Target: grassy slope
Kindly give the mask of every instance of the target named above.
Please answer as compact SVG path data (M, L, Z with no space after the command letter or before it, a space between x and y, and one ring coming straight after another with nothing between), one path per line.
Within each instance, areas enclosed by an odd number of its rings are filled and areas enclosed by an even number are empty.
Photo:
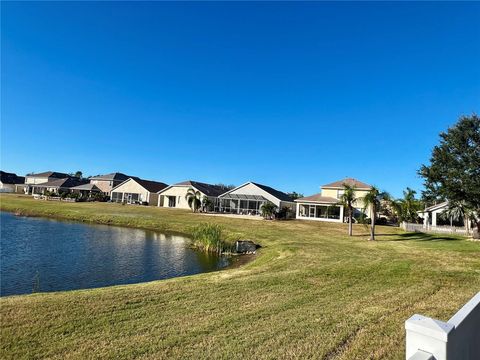
M36 201L23 197L1 194L1 210L22 209L33 214L181 232L185 232L193 225L206 220L222 224L233 237L239 236L255 240L264 246L255 261L237 269L141 284L88 290L1 298L1 358L41 357L66 358L104 357L109 358L273 358L326 358L331 359L404 358L404 321L415 312L446 320L465 302L480 289L480 244L456 238L403 233L398 229L379 227L379 241L368 243L366 230L359 225L354 228L355 237L347 238L344 224L293 221L285 222L265 222L207 216L174 210L106 204L73 204Z

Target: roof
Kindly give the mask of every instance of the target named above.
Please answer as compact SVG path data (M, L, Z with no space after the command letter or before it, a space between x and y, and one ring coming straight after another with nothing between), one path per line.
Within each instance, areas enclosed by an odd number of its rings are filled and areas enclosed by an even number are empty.
M119 172L116 172L112 173L103 175L99 175L93 176L88 179L92 180L100 180L111 181L113 180L124 181L131 177L129 176Z
M80 185L84 184L88 181L84 180L81 180L77 178L67 177L68 178L56 179L44 183L32 185L35 187L43 187L62 188L71 188Z
M353 186L358 189L364 189L368 190L372 188L372 186L353 178L345 178L345 179L330 183L322 186L322 188L332 188L343 189L345 184L350 185L348 186Z
M281 201L289 202L293 202L293 200L290 196L285 193L268 186L253 182L248 182L228 191L221 195L221 197L227 197L227 194L230 195L229 193L230 193L246 185L251 184L252 184L258 187L276 198Z
M339 200L335 198L331 197L321 196L321 193L320 193L309 196L300 198L299 198L294 201L299 202L311 202L322 203L335 204L339 202Z
M128 181L132 180L136 182L148 191L154 193L156 193L166 188L168 185L164 183L148 180L141 179L137 177L131 177L126 180L113 188L112 191L118 188L124 184Z
M448 206L448 201L445 201L438 204L433 205L424 209L418 212L423 212L434 211Z
M223 197L225 199L244 200L263 201L268 201L266 198L260 195L256 195L238 194L228 194Z
M193 187L204 194L208 196L216 197L228 191L229 190L222 186L209 184L195 181L188 180L188 181L181 182L170 186L168 187L177 186L189 186Z
M89 183L85 184L84 184L72 187L71 189L74 190L78 190L93 191L99 192L103 191L96 186L96 185Z
M70 175L69 174L57 172L47 171L48 172L38 173L34 174L26 175L26 177L49 177L61 179L70 177Z
M10 173L2 171L0 171L0 181L4 184L22 184L25 182L25 178L20 176L18 176L14 173Z

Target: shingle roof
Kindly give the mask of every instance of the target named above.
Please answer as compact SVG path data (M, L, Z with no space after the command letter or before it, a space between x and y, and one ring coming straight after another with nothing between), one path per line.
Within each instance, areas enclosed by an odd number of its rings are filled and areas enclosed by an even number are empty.
M356 187L358 189L371 189L371 185L365 183L353 178L345 178L345 179L330 183L322 186L322 188L336 188L341 189L344 187L344 183L345 184Z
M122 173L116 172L114 173L112 173L103 175L99 175L93 176L88 179L93 180L104 180L109 181L113 180L124 181L131 177Z
M101 188L100 190L96 185L89 183L85 184L84 184L72 187L71 189L74 190L81 190L92 191L101 192Z
M323 196L322 197L320 193L313 195L296 199L295 201L300 202L311 202L322 203L335 204L339 202L339 200L335 198Z
M49 171L47 172L33 174L27 175L25 176L30 177L47 177L58 178L58 179L70 177L71 176L65 173L55 172Z
M0 171L0 181L4 184L22 184L25 182L25 178L20 176L18 176L14 173L10 173L2 171Z
M268 186L260 184L254 182L250 182L253 184L257 186L268 193L280 200L283 201L289 202L293 202L293 200L290 196L285 193Z
M130 178L134 180L147 190L150 192L154 192L155 193L167 187L168 185L164 183L148 180L141 179L137 177L132 177Z
M208 196L216 197L228 191L226 188L218 185L215 185L204 183L189 180L187 181L182 182L172 185L175 186L175 185L182 186L191 186L195 188L204 194Z
M38 184L33 185L33 186L38 187L43 187L62 188L71 188L80 185L84 184L88 181L84 180L81 180L77 178L68 177L68 178L57 179L49 181L44 183Z

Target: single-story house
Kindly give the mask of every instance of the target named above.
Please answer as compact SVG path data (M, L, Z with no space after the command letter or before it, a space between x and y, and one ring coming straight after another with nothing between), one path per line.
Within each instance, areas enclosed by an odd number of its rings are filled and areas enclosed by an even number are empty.
M354 204L354 212L358 214L363 212L363 201L361 200L371 188L372 186L353 178L346 178L341 180L321 186L321 192L313 195L301 198L295 200L296 204L296 219L340 222L344 222L347 214L344 208L340 203L340 199L344 192L344 184L355 187L355 196L357 200ZM366 215L370 217L370 211L368 210Z
M202 200L206 198L210 199L212 204L215 204L217 197L228 190L222 186L209 184L195 181L188 180L180 183L173 184L158 192L159 196L158 203L158 207L164 207L184 209L190 209L189 205L186 199L187 192L190 189L200 192Z
M99 188L102 192L106 194L110 194L111 190L118 185L130 178L131 177L122 173L116 172L113 173L102 175L93 176L89 178L91 184L92 184Z
M425 228L434 227L440 225L450 225L450 218L447 224L443 223L441 215L443 213L448 209L448 201L443 202L427 207L423 210L417 212L420 217L423 218L423 224ZM463 218L461 221L463 222Z
M47 191L52 193L59 194L63 192L69 192L71 188L73 188L77 186L82 185L87 183L87 181L72 177L68 177L66 178L58 179L54 179L50 181L34 185L30 185L31 194L39 194L43 195Z
M70 190L73 193L78 193L83 197L81 198L87 197L87 198L93 195L103 193L101 189L95 185L91 183L88 183L80 185L73 187L71 187Z
M25 194L33 194L32 190L34 190L32 186L45 183L59 179L65 179L71 177L69 174L58 172L50 171L45 172L33 174L27 174L25 177L25 183L24 190Z
M0 192L17 192L17 188L20 186L18 185L22 186L22 190L24 185L25 179L24 177L18 176L14 173L10 173L2 171L0 171Z
M230 213L246 215L260 215L262 205L269 202L275 205L278 210L288 207L294 212L295 204L292 198L285 193L265 185L252 182L248 182L224 193L219 196L218 197L215 207L215 212L226 213Z
M141 179L137 177L131 177L113 188L110 195L112 203L113 202L132 204L137 204L148 203L148 205L158 205L158 192L166 188L168 185L164 183Z

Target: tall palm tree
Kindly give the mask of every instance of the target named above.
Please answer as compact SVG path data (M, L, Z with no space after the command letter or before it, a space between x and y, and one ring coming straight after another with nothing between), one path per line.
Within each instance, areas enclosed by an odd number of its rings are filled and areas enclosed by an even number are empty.
M394 210L400 222L404 222L403 221L415 223L418 219L417 211L421 210L421 202L415 198L416 191L412 190L413 189L407 187L403 192L403 198L398 200L390 199L390 204Z
M380 208L383 199L384 200L389 201L390 197L388 193L384 192L380 192L375 186L372 186L370 190L367 193L362 199L364 206L363 212L366 212L369 208L371 215L370 236L369 240L375 240L375 225L377 218L377 214Z
M192 210L194 212L198 211L202 204L201 197L202 197L202 193L192 188L189 188L185 196L185 200L186 199L189 206Z
M473 211L466 205L465 201L459 201L457 202L449 202L448 207L445 213L450 219L452 224L452 220L456 220L463 219L465 228L467 235L469 232L469 223L473 216Z
M347 209L348 219L348 235L352 237L352 231L353 225L352 227L353 215L353 206L356 202L357 201L355 191L356 190L355 186L349 185L345 183L343 184L344 188L344 192L340 197L340 203Z

